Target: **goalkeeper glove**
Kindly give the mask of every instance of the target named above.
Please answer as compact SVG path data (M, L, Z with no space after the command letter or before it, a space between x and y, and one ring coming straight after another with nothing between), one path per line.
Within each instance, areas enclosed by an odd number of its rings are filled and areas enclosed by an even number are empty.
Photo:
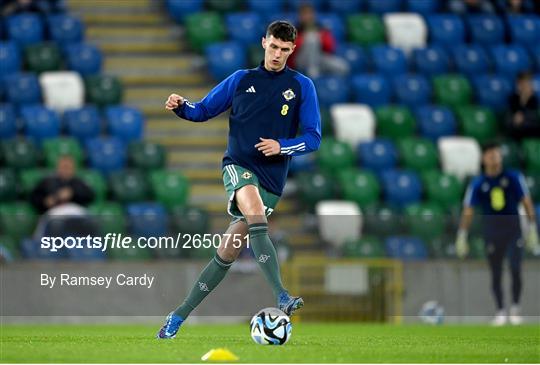
M460 229L457 234L457 240L456 238L455 248L457 256L461 259L465 257L468 253L469 252L468 235L467 231L463 229Z
M540 246L538 232L536 223L532 222L534 223L530 223L528 233L526 239L526 245L529 251L535 255L540 255Z

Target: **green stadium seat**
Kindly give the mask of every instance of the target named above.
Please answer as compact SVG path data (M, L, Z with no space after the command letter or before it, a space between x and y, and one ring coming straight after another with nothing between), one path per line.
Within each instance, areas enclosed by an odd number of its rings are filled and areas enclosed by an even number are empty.
M439 205L445 210L459 209L461 206L463 190L463 185L455 176L441 173L436 171L432 171L424 174L422 176L428 201Z
M172 235L176 237L177 234L181 234L180 239L180 246L188 242L188 236L191 237L196 234L204 235L209 233L210 223L210 217L208 212L196 207L181 205L171 206L169 219ZM155 250L158 257L165 257L169 258L174 257L190 257L192 253L195 249L188 249L180 247L175 248L157 249Z
M358 240L345 242L342 250L344 257L351 258L378 258L385 257L386 255L383 243L375 237L365 236Z
M69 137L59 137L45 140L43 144L43 151L45 156L45 160L48 167L55 168L57 164L58 159L62 156L67 155L71 156L74 160L77 166L81 166L83 159L83 152L77 140L73 138Z
M538 204L539 201L540 203L540 173L530 173L525 176L525 177L531 196L534 202Z
M438 168L438 156L437 149L431 140L418 137L411 137L407 138L404 138L398 141L398 150L404 167L415 170L419 172L424 172L436 169Z
M364 232L368 235L374 235L378 237L384 237L401 234L403 233L400 213L393 207L383 204L368 206L362 210L362 213L364 221Z
M139 202L147 200L149 196L149 186L145 175L140 170L130 169L114 172L110 175L110 188L114 199L122 203L126 203Z
M445 105L451 107L456 107L462 105L466 105L471 102L472 94L472 89L470 84L464 76L456 74L447 74L433 77L434 93L436 103Z
M127 248L119 248L115 247L107 249L107 254L109 258L113 260L124 261L141 261L148 260L153 258L152 250L148 248L143 248L135 246L131 246Z
M25 61L29 71L37 73L60 70L61 66L61 54L57 45L53 43L40 43L38 44L30 45L26 47L24 53L25 57Z
M128 158L131 165L132 166L146 171L160 169L164 168L166 163L166 155L164 146L146 141L132 141L128 147Z
M185 205L188 198L190 185L188 179L178 171L173 171L159 170L151 173L150 176L151 189L155 198L167 208L169 209L177 205Z
M324 171L334 173L354 166L355 161L355 157L351 147L345 142L338 141L333 138L327 138L322 140L319 151L317 153L317 159L319 167Z
M519 148L517 143L511 140L506 140L501 143L501 150L503 157L503 163L505 167L519 169L521 166L521 158Z
M474 259L484 259L485 257L485 244L483 238L476 236L478 237L472 237L469 241L469 253L468 257Z
M312 209L318 201L332 199L336 196L334 188L334 180L331 174L322 171L320 172L302 172L297 175L296 179L300 197L303 203Z
M356 202L361 207L365 207L374 204L378 201L380 193L380 186L374 174L368 171L363 171L355 169L348 169L338 173L337 177L341 188L344 199Z
M198 259L205 260L205 261L213 257L214 256L217 249L213 247L206 248L202 247L198 248L194 248L190 250L189 257L193 259Z
M7 168L0 168L0 202L6 202L15 200L17 197L17 181L15 172L11 169Z
M21 138L17 138L9 140L1 142L2 153L4 160L7 166L17 169L25 169L37 166L38 158L38 150L34 143L27 139Z
M489 108L475 105L460 105L455 108L458 119L461 124L461 128L464 135L474 138L481 144L494 139L496 136L498 131L497 122L495 115Z
M201 52L209 44L225 40L226 34L225 26L223 20L219 14L215 12L201 12L188 15L186 18L186 32L189 43L194 50Z
M446 234L435 238L431 240L427 240L426 243L430 257L435 258L455 258L455 250L454 246L455 242L455 233L450 234Z
M12 237L5 235L0 235L0 247L4 247L3 248L8 250L12 257L13 258L18 258L20 255L20 251L18 241L17 241Z
M87 97L87 101L100 107L105 107L111 105L116 105L122 103L123 92L123 88L119 79L115 77L107 75L93 75L87 77L85 81L85 89Z
M522 144L523 152L525 159L526 166L528 171L532 173L540 173L540 139L525 139Z
M90 205L88 208L89 213L96 218L99 224L102 234L113 233L122 234L126 233L126 220L123 208L118 202L113 202L105 201L103 202L96 202Z
M385 43L385 28L383 23L379 16L368 14L358 14L354 15L349 15L346 20L349 40L362 46L369 46L377 44Z
M386 105L377 108L375 113L377 124L377 134L381 136L388 137L396 140L399 139L414 135L416 128L415 118L407 107L394 105Z
M107 195L107 183L102 174L96 170L89 169L77 170L77 176L83 180L93 191L95 195L95 201L100 202L104 201Z
M40 181L46 177L51 175L52 171L47 169L39 168L24 170L20 172L20 181L23 194L30 194Z
M0 204L0 231L18 242L23 238L31 236L35 228L37 221L37 215L29 203L18 201L16 202Z
M406 219L410 234L421 238L425 241L429 241L441 236L444 234L446 226L446 217L441 208L437 204L431 203L424 203L407 206L405 210Z
M210 9L213 10L223 13L232 12L237 10L240 9L241 5L242 5L243 1L239 0L207 0L207 4Z
M321 108L321 132L323 137L332 137L334 136L333 125L331 116L330 111L326 108Z
M259 43L255 45L253 45L249 46L248 51L248 57L250 65L250 67L256 67L263 61L264 57L264 50Z

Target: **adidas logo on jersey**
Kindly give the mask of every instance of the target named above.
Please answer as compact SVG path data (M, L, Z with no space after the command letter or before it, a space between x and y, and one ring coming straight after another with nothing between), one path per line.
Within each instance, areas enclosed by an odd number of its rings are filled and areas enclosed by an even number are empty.
M246 92L249 93L256 93L256 91L254 87L255 86L250 86L247 90L246 88Z

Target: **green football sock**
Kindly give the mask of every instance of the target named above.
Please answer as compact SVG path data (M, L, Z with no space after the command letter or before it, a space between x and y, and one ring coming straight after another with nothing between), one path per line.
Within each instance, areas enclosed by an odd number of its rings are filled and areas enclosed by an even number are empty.
M186 319L191 312L196 308L209 293L222 281L233 262L228 262L220 258L216 252L214 257L203 270L190 292L184 301L174 312L177 316L178 315L184 319Z
M268 227L266 223L257 223L248 225L249 231L249 243L251 246L257 261L266 279L272 288L274 294L277 298L279 294L285 290L282 284L281 280L279 264L276 250L268 235Z

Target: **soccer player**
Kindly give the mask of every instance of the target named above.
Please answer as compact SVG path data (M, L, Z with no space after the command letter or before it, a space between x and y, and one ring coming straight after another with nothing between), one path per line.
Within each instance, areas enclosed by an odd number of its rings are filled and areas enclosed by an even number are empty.
M509 319L511 324L522 324L522 318L519 312L519 305L522 286L521 269L523 242L518 210L520 203L524 206L529 222L529 228L525 235L525 243L532 252L538 252L539 247L535 213L533 203L523 177L519 172L503 169L502 155L499 145L495 143L488 143L483 148L482 155L483 173L479 176L472 180L465 195L461 220L456 242L456 252L459 258L465 257L469 250L467 239L468 231L472 221L475 207L480 207L483 214L483 234L486 246L486 253L491 273L492 289L497 309L497 313L491 324L498 326L505 325ZM502 267L505 256L509 259L512 282L512 303L508 318L505 312L501 285L502 275Z
M181 305L170 313L158 334L158 338L173 338L181 325L193 309L219 284L242 249L231 241L236 237L244 237L249 234L249 242L258 263L276 298L277 306L288 315L303 306L303 298L291 296L282 284L276 251L268 235L267 217L276 206L284 187L291 157L315 151L319 148L321 137L321 124L317 96L313 83L310 79L286 66L287 60L294 50L297 32L294 26L284 21L275 21L268 26L266 34L262 39L265 60L256 68L236 71L213 89L200 102L194 103L177 94L170 94L165 106L181 118L195 122L203 122L216 116L230 108L228 146L222 162L224 186L229 198L228 211L233 219L214 257L200 274L189 294Z

